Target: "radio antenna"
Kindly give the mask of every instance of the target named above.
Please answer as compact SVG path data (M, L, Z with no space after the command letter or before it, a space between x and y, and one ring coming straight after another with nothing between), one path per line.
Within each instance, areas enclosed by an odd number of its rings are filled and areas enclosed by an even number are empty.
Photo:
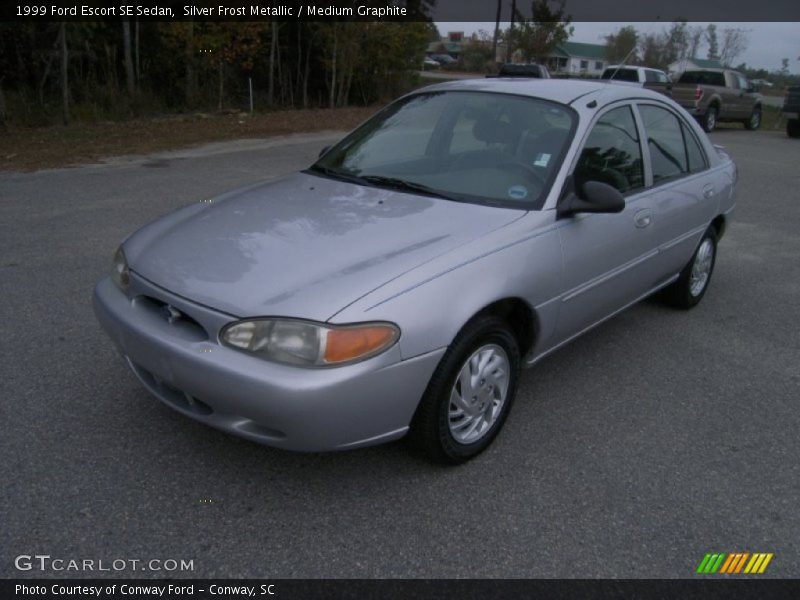
M617 65L612 74L609 80L613 80L617 73L622 67L626 66L628 60L635 51L637 46L634 44L634 45L627 55L625 57L622 62Z

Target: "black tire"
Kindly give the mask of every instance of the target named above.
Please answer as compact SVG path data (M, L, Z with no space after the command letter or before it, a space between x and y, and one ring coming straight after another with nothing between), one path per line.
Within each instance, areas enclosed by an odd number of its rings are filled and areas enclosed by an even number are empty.
M692 308L700 302L706 293L712 277L717 255L717 234L714 227L710 226L701 239L691 258L680 274L678 279L663 291L663 298L671 305L677 308L687 310ZM699 253L704 246L706 240L710 240L712 252L708 275L699 293L692 290L692 270Z
M749 118L743 122L746 129L751 130L756 130L760 128L761 124L761 118L762 116L761 107L756 106L753 110Z
M790 138L796 138L800 137L800 119L794 119L788 121L786 130L787 134Z
M515 338L506 322L497 316L487 315L478 317L466 325L457 336L442 358L427 387L411 423L408 441L413 448L433 461L448 464L462 463L476 456L488 447L502 427L508 415L516 393L520 367L520 352ZM450 398L462 368L477 350L489 344L500 346L505 352L509 365L508 382L505 398L493 423L477 441L467 444L461 443L454 438L449 425L451 402Z
M714 104L708 107L705 113L700 120L700 123L703 129L708 133L712 132L716 127L718 116L718 109Z

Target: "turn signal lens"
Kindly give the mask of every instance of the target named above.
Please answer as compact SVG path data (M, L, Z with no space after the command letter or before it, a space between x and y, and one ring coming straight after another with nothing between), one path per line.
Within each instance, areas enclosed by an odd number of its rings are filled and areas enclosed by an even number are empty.
M352 361L379 352L394 343L397 337L397 329L387 325L374 325L328 330L324 356L325 363L331 364Z
M122 291L126 292L130 283L130 274L129 269L125 255L121 245L115 253L112 264L111 278Z

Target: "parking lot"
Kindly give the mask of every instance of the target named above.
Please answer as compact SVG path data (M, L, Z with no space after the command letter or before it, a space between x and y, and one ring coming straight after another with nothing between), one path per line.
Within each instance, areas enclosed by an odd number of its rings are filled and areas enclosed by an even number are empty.
M179 415L149 396L126 368L92 316L91 287L107 271L117 243L142 224L181 205L307 166L338 134L309 134L266 142L247 141L101 165L26 174L0 173L0 275L2 283L1 465L0 576L89 576L94 573L15 571L14 556L43 553L66 559L193 559L194 571L169 576L228 577L690 577L706 552L772 552L775 556L766 573L778 577L800 577L800 168L800 143L777 131L748 132L738 128L715 131L713 141L726 147L740 167L740 190L736 216L723 240L710 290L697 310L680 313L648 299L524 372L517 401L505 429L487 453L457 469L433 466L409 454L402 442L364 450L324 455L295 454L267 448L212 430ZM121 571L124 576L165 576L159 571Z

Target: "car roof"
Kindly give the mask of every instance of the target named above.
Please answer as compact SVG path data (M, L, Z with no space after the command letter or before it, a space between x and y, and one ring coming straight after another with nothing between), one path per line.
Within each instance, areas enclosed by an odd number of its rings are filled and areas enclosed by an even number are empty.
M496 77L498 78L467 79L432 85L419 89L415 93L434 91L477 91L531 96L564 104L569 104L580 98L585 98L586 102L599 98L601 92L603 104L631 98L651 98L664 101L665 95L644 88L618 85L602 80L543 79L514 77Z

